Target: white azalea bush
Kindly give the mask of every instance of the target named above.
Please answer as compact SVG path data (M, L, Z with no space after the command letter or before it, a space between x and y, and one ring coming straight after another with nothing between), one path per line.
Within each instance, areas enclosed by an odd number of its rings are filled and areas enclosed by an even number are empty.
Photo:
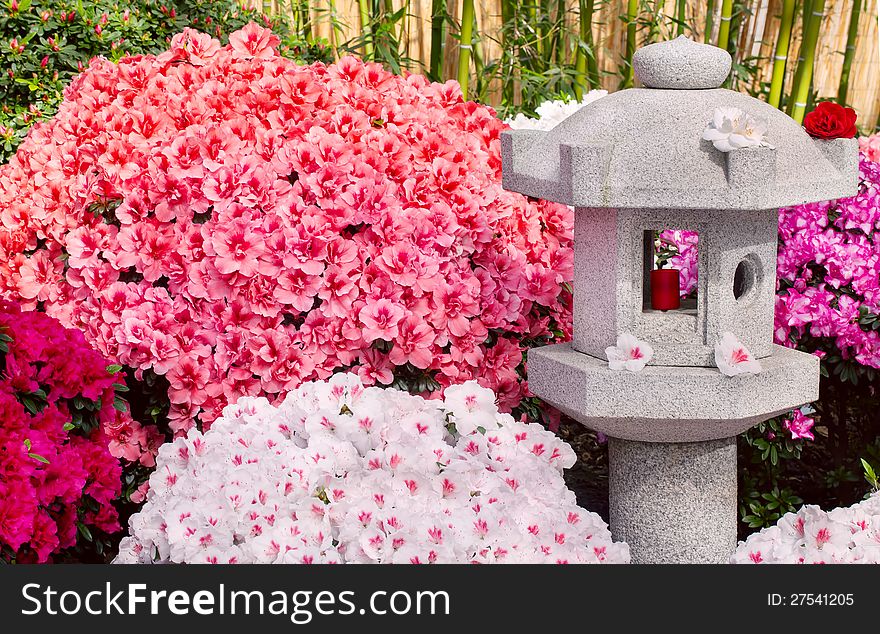
M525 129L547 131L552 129L562 121L587 105L608 94L605 90L594 89L586 93L580 101L574 100L549 100L542 103L536 110L537 118L533 118L521 113L504 121L513 129Z
M576 506L575 496L566 486L561 473L575 462L573 449L539 425L519 422L497 410L494 394L473 381L445 389L445 400L428 400L391 389L365 388L355 374L338 374L325 381L304 383L276 407L263 398L246 397L227 407L206 434L194 430L161 447L144 508L130 519L130 536L123 540L116 563L538 563L628 563L628 545L612 542L609 530L599 516Z
M880 491L866 500L849 507L842 507L826 512L814 505L803 506L797 513L786 513L777 524L749 536L745 542L741 542L731 559L731 563L767 563L796 564L845 563L880 564Z

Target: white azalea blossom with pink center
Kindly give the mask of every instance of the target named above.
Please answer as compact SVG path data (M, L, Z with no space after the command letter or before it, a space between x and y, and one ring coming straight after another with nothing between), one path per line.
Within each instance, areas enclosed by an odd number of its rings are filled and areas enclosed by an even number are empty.
M639 340L633 335L629 333L623 333L617 336L616 346L607 347L605 351L611 370L626 370L632 372L641 371L653 357L653 349L647 342Z
M129 520L130 536L123 540L116 563L628 563L628 545L613 542L607 526L598 515L578 507L561 474L576 461L573 449L540 425L520 422L498 411L494 393L472 381L447 388L445 400L428 400L396 390L364 386L356 374L338 374L325 381L304 383L275 407L265 398L244 397L228 406L205 434L194 429L161 447L142 510Z
M715 359L716 365L723 375L731 377L741 374L756 374L762 371L761 364L739 340L731 332L724 332L715 347Z
M842 507L826 512L814 505L803 506L797 513L787 513L776 524L750 536L740 544L729 562L734 563L786 563L790 564L851 563L880 564L880 491L866 500L849 507Z
M609 94L606 90L593 89L584 94L581 100L548 100L539 105L536 110L537 118L531 118L521 112L504 121L513 129L523 129L548 131L584 107Z

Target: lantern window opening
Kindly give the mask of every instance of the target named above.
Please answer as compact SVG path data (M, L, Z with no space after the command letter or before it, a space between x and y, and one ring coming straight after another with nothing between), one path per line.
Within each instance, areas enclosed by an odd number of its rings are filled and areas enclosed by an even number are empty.
M642 285L642 313L682 313L696 316L699 303L698 288L694 275L699 267L700 253L698 232L688 230L672 230L665 227L646 229L643 233ZM669 239L673 234L677 236L689 236L686 241ZM680 252L682 246L690 252Z

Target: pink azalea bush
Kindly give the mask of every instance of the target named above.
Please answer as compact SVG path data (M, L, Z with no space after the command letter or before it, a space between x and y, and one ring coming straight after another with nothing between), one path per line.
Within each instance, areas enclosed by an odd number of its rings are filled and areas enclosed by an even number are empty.
M837 508L827 512L814 505L804 506L795 513L787 513L774 525L750 536L745 542L741 542L731 559L731 563L762 564L772 563L791 564L821 564L844 563L880 564L880 493L875 493L871 498L847 508Z
M494 393L472 381L447 388L444 400L427 400L401 391L365 386L356 374L337 374L327 381L306 382L292 392L276 407L263 398L245 397L228 406L206 434L194 429L161 447L144 508L130 519L130 536L123 540L116 563L628 563L628 545L612 542L610 532L599 516L578 507L561 474L576 461L573 449L538 424L525 424L497 410Z
M880 335L873 326L875 316L880 312L880 243L875 242L875 232L880 230L880 163L869 160L863 153L861 158L859 192L851 198L799 206L780 210L778 269L779 289L776 305L776 341L782 345L806 347L822 354L833 352L843 358L871 368L880 368Z
M149 380L167 393L167 422L180 435L197 423L208 427L226 405L242 396L266 395L272 401L301 383L350 369L366 384L392 384L425 394L471 379L496 391L503 411L513 410L528 396L522 352L531 345L570 335L570 296L563 283L572 278L572 215L561 205L532 201L501 189L499 133L504 127L489 108L464 102L457 83L432 84L419 75L399 77L349 56L332 65L299 66L276 53L277 37L253 23L230 36L228 46L189 29L174 38L166 54L124 58L117 64L98 58L71 85L56 117L34 129L9 164L0 168L0 293L82 330L91 346L130 369L129 378ZM134 423L115 454L151 462L158 436Z
M36 312L22 312L17 305L0 300L0 562L44 562L77 544L77 533L91 536L91 531L115 532L120 528L113 502L120 493L120 464L110 453L104 428L113 428L122 423L123 415L118 406L114 384L117 379L109 362L89 347L80 332L62 327L57 320Z

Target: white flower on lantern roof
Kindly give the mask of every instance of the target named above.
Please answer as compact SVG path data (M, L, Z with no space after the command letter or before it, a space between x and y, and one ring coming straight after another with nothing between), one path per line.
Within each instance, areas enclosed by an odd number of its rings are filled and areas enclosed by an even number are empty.
M653 348L646 342L640 340L630 333L626 332L618 335L616 346L607 347L605 351L609 364L609 370L627 370L631 372L640 372L653 357Z
M702 138L711 141L716 149L723 152L728 152L743 148L762 146L772 147L765 139L768 126L766 119L752 116L737 108L731 107L717 107L713 113L713 117L704 131Z
M724 332L715 347L715 361L718 368L725 376L733 376L741 374L758 374L762 369L760 363L740 341L731 332Z

